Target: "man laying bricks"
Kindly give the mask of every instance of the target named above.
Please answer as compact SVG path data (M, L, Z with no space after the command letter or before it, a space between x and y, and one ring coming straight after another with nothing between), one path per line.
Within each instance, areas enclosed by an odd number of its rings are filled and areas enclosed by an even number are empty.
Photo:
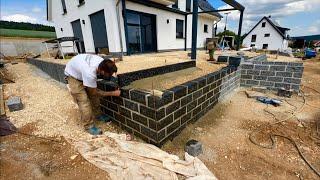
M95 127L94 120L95 122L95 117L99 112L99 96L120 96L120 90L118 90L107 92L97 89L97 78L109 79L116 74L117 68L114 62L109 59L100 57L100 56L88 54L81 54L72 58L67 64L65 70L66 79L68 83L68 88L76 103L78 104L81 115L81 120L85 122L85 128L89 133L94 134L101 132L101 130Z

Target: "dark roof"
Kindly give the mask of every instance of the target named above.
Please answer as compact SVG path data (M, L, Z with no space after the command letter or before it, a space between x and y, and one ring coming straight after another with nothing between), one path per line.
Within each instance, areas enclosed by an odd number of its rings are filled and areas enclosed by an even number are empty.
M301 39L302 40L311 41L316 40L320 40L320 34L315 35L303 36L294 37L291 37L291 39L296 40Z
M60 42L58 43L69 41L77 41L80 39L76 37L62 37L60 38L52 39L42 42L45 43L55 43Z
M257 27L263 19L266 19L274 28L282 37L286 39L287 37L285 35L285 31L287 30L291 30L288 28L282 27L281 28L279 24L269 18L265 16L249 31L243 38L244 38L251 33L251 31Z
M206 0L200 0L198 1L199 7L200 9L204 11L213 11L217 9L213 8L211 4ZM222 16L217 12L210 12L209 14L222 18Z

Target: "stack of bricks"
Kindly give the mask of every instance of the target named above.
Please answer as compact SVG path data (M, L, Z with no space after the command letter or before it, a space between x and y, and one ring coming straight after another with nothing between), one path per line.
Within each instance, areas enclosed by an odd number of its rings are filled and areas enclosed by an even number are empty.
M101 99L101 108L103 112L111 117L114 121L117 124L128 132L140 137L147 142L160 146L168 140L179 134L181 130L185 128L187 123L196 121L212 108L221 98L240 86L240 71L232 67L227 67L218 71L180 85L174 87L163 92L161 97L155 96L149 93L133 89L122 89L122 95L119 97L108 97ZM98 86L102 89L107 89L103 83Z
M280 62L258 61L247 61L241 64L241 86L258 86L265 87L272 90L276 90L282 88L291 89L295 91L300 91L300 86L301 80L304 68L303 63L299 62Z

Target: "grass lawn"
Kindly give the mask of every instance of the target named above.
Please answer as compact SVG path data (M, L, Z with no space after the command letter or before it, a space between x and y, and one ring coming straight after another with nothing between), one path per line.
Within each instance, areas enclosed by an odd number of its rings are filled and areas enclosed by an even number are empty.
M7 37L18 37L35 38L56 38L56 36L55 32L39 31L26 30L8 29L0 29L0 36Z

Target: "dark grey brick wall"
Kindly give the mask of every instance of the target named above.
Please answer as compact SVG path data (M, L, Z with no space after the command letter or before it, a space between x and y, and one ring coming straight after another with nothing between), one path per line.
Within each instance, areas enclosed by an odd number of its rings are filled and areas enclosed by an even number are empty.
M257 61L256 60L246 61L241 64L241 86L259 86L266 87L269 89L276 90L279 88L283 87L288 89L292 89L299 92L304 67L302 62L270 62L261 60Z
M65 65L55 63L51 62L44 61L37 59L31 58L27 58L27 62L35 66L40 69L44 72L46 73L52 78L60 82L65 83L66 83L64 79L65 75L64 74Z
M218 71L167 90L163 93L162 97L156 97L149 93L133 89L122 89L122 93L121 97L109 97L101 99L101 105L102 111L112 117L115 123L128 132L140 137L147 142L160 146L168 140L179 134L181 130L185 128L187 123L196 121L207 112L214 107L215 104L231 91L240 86L240 71L232 67L227 67ZM106 89L105 84L100 84L98 88Z

